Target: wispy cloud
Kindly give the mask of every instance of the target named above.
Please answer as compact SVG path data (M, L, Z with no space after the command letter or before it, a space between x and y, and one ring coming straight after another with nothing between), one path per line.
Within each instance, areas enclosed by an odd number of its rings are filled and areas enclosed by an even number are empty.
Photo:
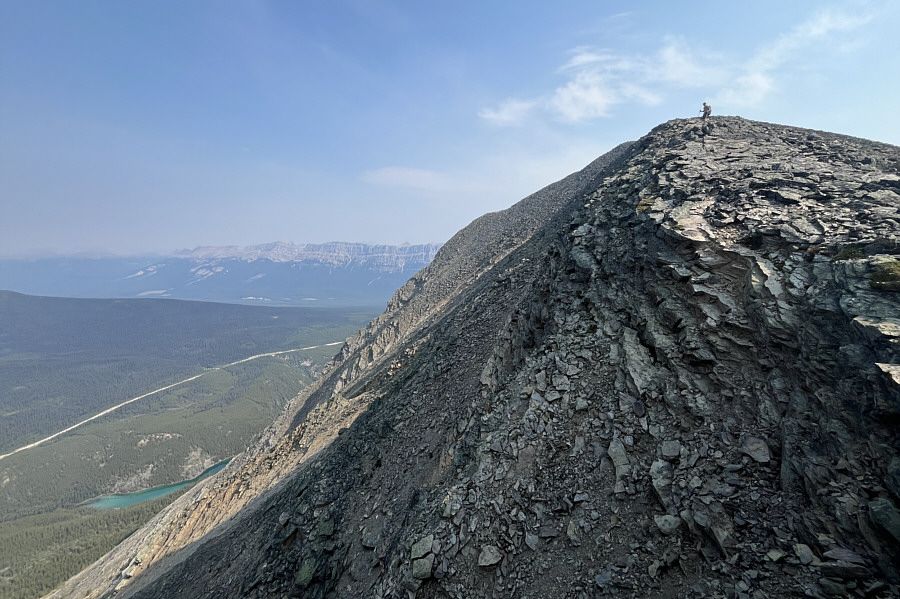
M824 9L757 51L740 69L731 82L719 92L714 101L737 107L758 106L778 87L779 70L796 61L807 51L818 52L857 48L846 39L846 34L858 29L875 19L875 12L859 13L850 13L833 9Z
M707 56L703 62L690 50L685 42L677 38L667 38L656 53L649 55L626 54L589 46L577 47L570 52L570 58L556 71L567 80L551 92L535 98L509 98L496 107L479 110L479 116L495 125L505 126L521 124L534 115L544 115L563 122L577 122L610 116L617 105L631 103L653 106L662 102L666 90L673 87L695 87L722 79L722 70L714 65L716 61Z
M557 89L546 105L559 117L566 122L576 122L594 118L608 116L609 108L619 101L616 91L609 84L600 73L588 71L579 73L563 87Z
M375 197L385 193L395 196L404 195L426 201L450 205L467 204L472 207L469 213L473 218L487 210L501 209L546 184L570 174L576 166L584 165L609 148L598 143L571 141L564 137L552 136L553 140L545 139L546 144L537 144L500 152L481 154L474 163L444 171L397 166L372 169L362 173L361 179L368 187L366 192Z
M528 115L539 103L537 100L522 100L511 98L501 103L496 109L490 109L486 108L479 111L478 115L482 118L497 125L513 125L521 123Z
M663 82L676 87L688 88L715 85L725 80L727 69L721 56L711 52L702 53L690 47L688 43L680 38L669 38L664 45L657 53L648 69L649 75L648 79Z
M494 108L484 108L477 113L483 119L497 126L516 126L538 118L574 123L613 116L619 107L626 104L654 106L664 102L669 95L679 90L700 89L710 92L714 103L736 108L759 105L768 99L790 75L791 67L811 53L852 51L860 49L858 41L864 26L875 18L877 8L866 11L858 5L855 14L836 8L820 10L784 34L775 38L748 57L727 57L725 52L699 47L682 37L665 37L657 50L650 53L625 53L592 46L580 46L572 49L556 72L565 82L544 94L528 98L508 98Z
M589 47L578 47L571 51L572 56L569 61L564 64L559 70L562 72L579 69L589 65L600 63L613 58L613 54Z

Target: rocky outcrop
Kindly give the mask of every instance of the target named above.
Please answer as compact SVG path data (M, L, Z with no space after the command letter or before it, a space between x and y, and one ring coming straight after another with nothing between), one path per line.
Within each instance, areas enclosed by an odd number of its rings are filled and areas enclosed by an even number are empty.
M896 427L900 413L900 213L900 149L837 135L721 117L701 130L697 121L671 121L508 210L479 219L443 247L432 264L397 293L384 315L347 343L316 389L297 400L257 446L61 591L56 596L171 597L548 597L890 597L900 593L900 448Z

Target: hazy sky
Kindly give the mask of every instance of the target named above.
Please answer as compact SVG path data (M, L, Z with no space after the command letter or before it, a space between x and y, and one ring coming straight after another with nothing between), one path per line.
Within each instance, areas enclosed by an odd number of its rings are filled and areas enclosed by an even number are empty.
M314 0L300 1L174 0L0 0L0 255L47 250L70 252L101 249L116 253L163 252L202 245L247 245L281 240L307 244L334 240L388 243L443 241L480 214L500 209L581 167L622 141L636 139L669 118L696 116L704 99L717 113L833 131L900 145L900 1L836 2L787 0L742 2L532 1Z

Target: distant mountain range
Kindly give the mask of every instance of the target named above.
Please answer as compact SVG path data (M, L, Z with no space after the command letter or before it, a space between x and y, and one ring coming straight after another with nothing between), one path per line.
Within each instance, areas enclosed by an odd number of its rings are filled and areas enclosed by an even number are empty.
M399 246L336 242L323 244L276 243L252 246L201 247L176 252L169 256L105 257L96 258L62 257L0 260L0 288L35 295L74 297L159 297L248 304L286 306L314 306L383 305L412 275L430 263L441 244L404 245Z

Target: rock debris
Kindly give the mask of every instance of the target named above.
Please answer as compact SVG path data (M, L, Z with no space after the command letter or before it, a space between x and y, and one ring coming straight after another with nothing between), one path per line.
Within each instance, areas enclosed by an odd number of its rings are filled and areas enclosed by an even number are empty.
M153 597L295 597L456 598L489 597L646 598L897 597L900 593L900 448L896 427L900 411L900 149L866 140L727 117L713 117L703 132L695 119L670 121L505 211L481 217L443 246L432 264L399 290L384 315L347 343L315 389L299 398L248 454L172 507L86 574L69 582L56 596Z

